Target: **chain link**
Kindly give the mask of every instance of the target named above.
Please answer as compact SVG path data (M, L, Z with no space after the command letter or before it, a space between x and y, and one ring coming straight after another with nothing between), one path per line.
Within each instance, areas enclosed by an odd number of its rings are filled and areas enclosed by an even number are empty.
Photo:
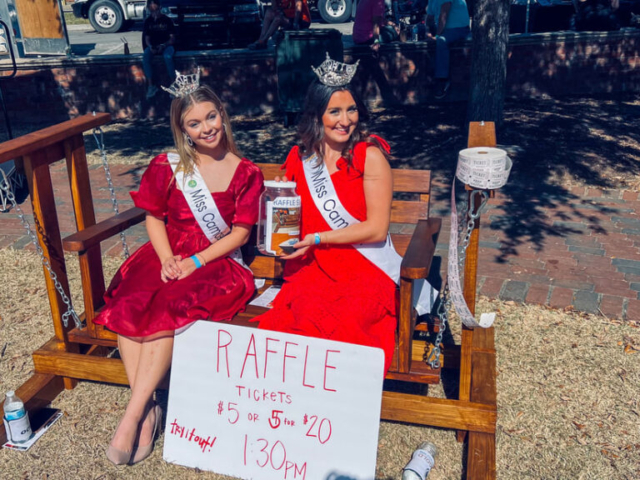
M109 164L108 164L106 151L104 145L104 135L101 128L99 126L93 130L93 136L97 145L101 158L103 167L110 192L113 210L116 215L119 214L119 209L114 186L113 185ZM120 232L120 236L122 244L124 258L127 259L130 255L124 232Z
M47 271L52 282L61 299L67 308L66 312L62 314L62 321L65 327L68 327L69 318L73 319L76 327L79 329L83 326L77 314L57 277L57 275L53 270L49 261L45 256L35 233L21 208L18 204L16 200L10 184L10 181L3 170L0 170L3 178L0 181L0 187L5 193L12 205L15 209L22 224L29 236L31 241L34 245L43 265ZM37 216L33 218L37 221Z
M468 202L465 202L461 212L465 212L460 217L458 228L460 234L464 231L465 219L466 221L466 231L464 237L458 236L463 239L458 247L459 253L459 271L464 272L464 265L466 258L467 251L474 228L476 219L480 217L481 212L486 205L489 198L489 193L484 190L472 190L469 195ZM449 320L448 316L451 308L451 298L449 294L449 286L447 281L443 288L437 314L440 321L440 327L434 343L434 347L429 354L428 343L425 344L423 359L431 368L436 369L440 368L441 364L440 360L442 339ZM481 196L481 203L474 212L477 197Z

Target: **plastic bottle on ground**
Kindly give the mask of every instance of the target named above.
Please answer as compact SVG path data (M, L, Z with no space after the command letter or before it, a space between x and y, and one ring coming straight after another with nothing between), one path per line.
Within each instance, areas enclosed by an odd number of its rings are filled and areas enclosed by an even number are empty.
M25 409L24 404L20 398L16 396L14 391L7 391L4 405L4 414L3 418L5 429L9 440L14 443L23 443L29 440L33 435L29 420L29 417Z
M411 459L404 469L403 468L402 480L425 480L435 463L435 458L437 454L437 450L435 445L429 442L423 442L414 452Z

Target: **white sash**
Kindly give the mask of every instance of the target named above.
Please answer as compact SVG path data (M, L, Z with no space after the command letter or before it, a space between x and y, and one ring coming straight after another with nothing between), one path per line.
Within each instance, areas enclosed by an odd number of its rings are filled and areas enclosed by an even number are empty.
M307 184L316 207L332 230L341 229L360 222L349 213L342 204L338 196L324 161L318 163L318 158L315 154L303 160L303 167ZM395 284L399 284L402 258L395 250L390 235L387 233L387 239L382 242L362 244L351 244L356 250L391 278ZM414 284L413 294L414 306L420 315L430 312L438 292L425 280L416 280Z
M224 220L196 165L195 164L193 173L185 178L184 171L176 171L180 159L178 154L170 153L167 156L170 165L175 175L176 180L189 206L191 211L205 235L212 244L229 234L231 230ZM239 248L229 254L228 256L246 268L246 266L243 261L241 250Z

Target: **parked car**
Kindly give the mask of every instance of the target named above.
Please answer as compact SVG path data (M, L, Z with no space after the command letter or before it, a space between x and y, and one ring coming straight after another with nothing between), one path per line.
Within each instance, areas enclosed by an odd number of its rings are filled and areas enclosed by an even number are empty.
M185 49L198 49L225 46L244 46L258 38L261 27L260 0L162 0L162 12L172 19L177 28L178 48ZM142 20L146 17L146 0L75 0L72 7L75 16L88 19L95 30L99 33L113 33L126 28L131 21Z
M222 46L237 47L243 47L258 39L262 26L260 3L256 0L162 0L162 12L172 19L177 28L177 40L179 49L188 50L214 48Z

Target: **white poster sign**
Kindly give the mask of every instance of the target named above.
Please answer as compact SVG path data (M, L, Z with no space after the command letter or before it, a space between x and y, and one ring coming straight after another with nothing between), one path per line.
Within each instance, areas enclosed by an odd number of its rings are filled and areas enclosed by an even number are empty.
M374 480L382 391L384 355L381 349L199 320L175 337L163 458L170 462L245 479L266 480L278 479L331 480L342 478L353 480Z

